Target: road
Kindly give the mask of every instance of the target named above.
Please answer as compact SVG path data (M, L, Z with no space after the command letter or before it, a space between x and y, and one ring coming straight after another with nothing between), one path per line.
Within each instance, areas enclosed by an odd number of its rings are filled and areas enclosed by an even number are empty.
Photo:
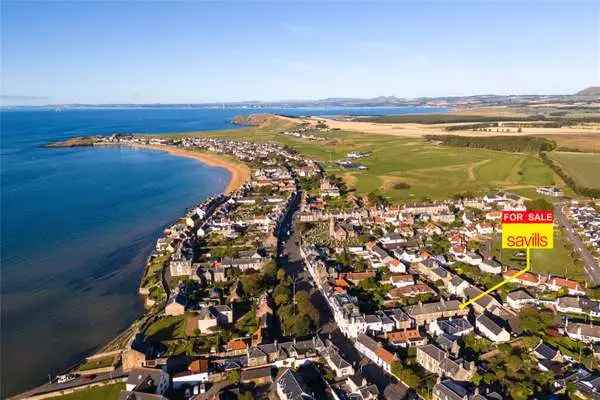
M114 371L87 376L81 376L68 382L62 383L57 383L57 382L45 384L10 398L10 400L18 400L48 393L80 387L98 383L116 380L120 380L128 376L120 368Z
M294 214L298 208L298 204L301 198L300 192L290 207L290 211L282 221L281 225L278 250L278 264L282 266L288 275L296 279L296 289L306 291L311 294L311 301L320 313L320 318L318 332L323 338L328 338L343 354L346 359L353 364L356 370L360 370L369 382L376 384L381 394L390 383L398 383L395 379L369 360L361 355L356 349L352 341L342 334L334 320L330 309L323 295L316 287L306 269L299 250L300 234L294 227Z
M584 264L584 270L591 286L595 286L600 285L600 268L594 258L580 238L576 231L569 220L564 214L562 210L562 205L555 206L554 213L560 226L566 234L568 239L573 245L575 249L582 257Z

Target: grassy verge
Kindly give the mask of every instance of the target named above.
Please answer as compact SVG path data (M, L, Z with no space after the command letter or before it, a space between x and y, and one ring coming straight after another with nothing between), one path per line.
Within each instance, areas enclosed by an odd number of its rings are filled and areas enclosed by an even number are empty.
M125 389L125 383L118 383L116 384L108 385L100 387L96 387L80 391L66 395L55 397L52 399L61 400L117 400L119 396L120 391Z
M104 357L88 361L80 366L78 369L80 371L86 371L95 369L99 368L103 368L112 366L115 360L115 356L107 356L109 357Z

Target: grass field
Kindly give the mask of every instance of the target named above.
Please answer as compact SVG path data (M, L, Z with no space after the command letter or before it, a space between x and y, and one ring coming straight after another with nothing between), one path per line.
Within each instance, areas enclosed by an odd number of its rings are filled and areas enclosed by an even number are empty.
M125 389L125 383L118 383L116 384L108 385L100 387L96 387L80 391L63 396L53 397L53 399L60 400L117 400L119 396L120 391Z
M600 189L600 154L590 153L566 152L553 152L548 154L553 161L557 162L569 176L575 179L576 183L583 186Z
M574 261L571 255L572 247L560 229L555 229L554 240L554 248L549 250L543 249L536 249L531 251L531 271L540 274L550 274L569 278L581 281L585 281L585 273L581 261ZM494 244L494 254L502 263L521 268L525 267L525 257L515 257L515 250L504 249L500 249L500 234Z
M334 131L327 133L327 139L323 141L310 141L279 134L282 125L276 127L244 129L236 131L201 133L206 136L249 140L261 142L276 141L293 148L308 157L322 161L328 171L344 178L349 187L356 189L360 195L374 191L381 191L393 201L405 200L442 199L457 193L468 191L483 193L491 189L502 188L515 191L524 190L532 193L536 186L555 184L555 177L552 171L533 154L521 154L478 149L445 147L432 144L420 138L412 138L341 131ZM343 158L349 151L369 151L371 155L358 161L369 168L365 171L341 169L333 162ZM410 189L396 189L394 185L400 182L410 184Z
M185 338L185 325L184 316L167 316L155 322L147 328L145 334L149 341L156 342L178 338Z
M85 371L100 368L110 367L115 361L115 356L109 356L100 358L92 360L91 360L81 365L78 369L80 371Z

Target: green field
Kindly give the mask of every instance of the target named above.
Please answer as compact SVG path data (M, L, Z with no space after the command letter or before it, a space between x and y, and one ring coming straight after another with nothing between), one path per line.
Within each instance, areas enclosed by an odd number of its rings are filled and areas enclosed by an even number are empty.
M235 131L203 133L203 136L250 140L260 142L275 141L291 147L308 157L322 161L329 172L343 177L349 186L356 189L359 194L364 194L374 191L381 191L393 201L407 200L442 199L458 193L469 191L481 193L498 188L532 193L536 186L555 184L555 174L533 154L501 152L483 149L462 148L434 145L422 139L339 131L325 132L326 140L314 141L287 136L280 133L282 126L265 128L252 128ZM365 171L340 169L334 162L343 158L350 151L369 151L371 155L358 161L369 168ZM406 183L411 186L407 189L398 189L393 186L398 183Z
M185 338L185 316L167 316L161 319L160 319L152 324L146 329L145 334L148 340L153 342L157 342L179 338Z
M119 396L120 391L125 389L125 383L118 383L116 384L108 385L100 387L96 387L57 397L53 397L53 399L62 400L117 400Z
M108 356L88 361L85 363L79 366L78 371L86 371L99 368L104 368L109 367L113 365L115 361L116 356Z
M549 250L543 249L539 249L531 250L531 271L540 274L549 274L574 279L580 281L585 281L585 274L581 260L574 261L571 255L572 251L572 246L565 237L563 232L559 229L555 229L554 238L554 248ZM500 236L499 234L494 243L494 255L504 264L516 267L520 269L525 266L525 257L518 257L514 255L519 252L507 249L500 249Z
M600 154L594 153L562 152L551 152L549 155L551 159L560 165L565 172L575 180L578 185L591 188L600 189Z

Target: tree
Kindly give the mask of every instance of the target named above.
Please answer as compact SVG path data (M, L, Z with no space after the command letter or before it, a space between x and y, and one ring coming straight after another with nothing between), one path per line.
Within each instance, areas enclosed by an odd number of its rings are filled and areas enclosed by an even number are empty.
M231 384L238 384L240 380L240 372L237 370L232 370L227 373L227 381Z
M253 400L254 398L252 392L248 391L242 391L244 392L240 392L237 398L239 399L237 400Z
M259 295L262 288L262 277L257 273L252 273L250 274L243 275L240 277L240 281L242 284L242 288L246 294L252 297L256 297Z
M275 288L273 292L273 297L274 301L277 306L280 306L284 304L288 304L291 300L291 298L292 294L290 289L286 285L280 284L275 287Z
M521 329L525 332L533 334L542 335L546 332L547 328L551 326L554 320L553 315L548 311L544 310L540 310L530 307L521 310L518 316Z
M511 398L515 400L526 400L534 393L532 388L530 384L523 382L516 382L512 384L510 391Z

